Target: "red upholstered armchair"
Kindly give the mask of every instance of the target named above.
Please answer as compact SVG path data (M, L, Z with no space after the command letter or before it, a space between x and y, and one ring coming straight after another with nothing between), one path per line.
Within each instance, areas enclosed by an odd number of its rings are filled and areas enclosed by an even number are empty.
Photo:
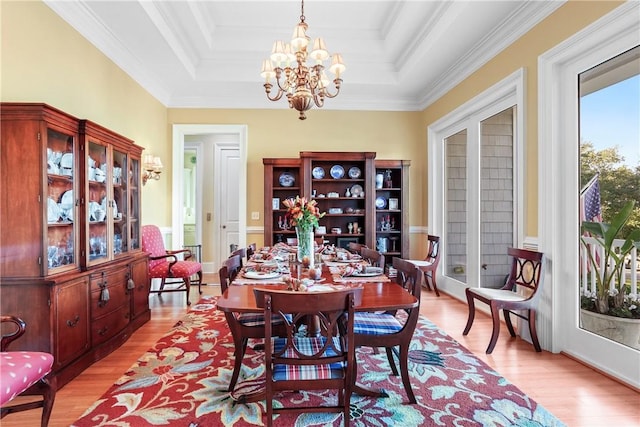
M191 284L198 284L199 293L202 293L201 289L202 279L202 268L200 263L188 260L192 256L191 251L187 249L172 251L165 250L164 244L160 230L156 225L146 225L142 227L142 250L150 254L149 261L149 277L150 281L155 278L161 279L161 284L159 290L150 290L151 293L173 292L184 291L186 292L187 305L190 305L189 295ZM169 289L165 289L165 284L175 284L180 283L177 288ZM185 260L179 260L177 255L183 254ZM193 276L197 276L197 279L192 279Z
M28 351L8 351L7 346L13 341L25 333L26 326L23 320L14 316L1 316L0 319L3 324L0 348L0 419L11 413L42 407L41 427L47 427L55 399L56 389L56 379L51 372L54 359L52 355L44 352ZM31 395L42 395L44 399L33 402L28 402L10 405L5 405L20 394ZM10 330L7 325L11 326Z

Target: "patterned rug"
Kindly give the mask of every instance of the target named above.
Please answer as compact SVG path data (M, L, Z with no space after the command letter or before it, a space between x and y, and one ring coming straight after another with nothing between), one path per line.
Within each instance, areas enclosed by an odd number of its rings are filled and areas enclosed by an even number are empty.
M72 425L76 427L118 426L131 427L164 425L192 427L264 425L264 402L240 404L226 390L233 370L233 342L223 314L216 309L216 298L205 298L192 307L182 320L150 349L97 401ZM351 426L546 426L564 426L563 423L427 319L421 316L413 339L410 357L411 380L418 404L408 405L400 377L392 376L384 350L375 355L371 349L358 349L358 383L376 389L384 389L390 396L385 398L366 398L354 394L351 401ZM342 426L342 414L321 414L281 415L274 421L276 426ZM263 372L263 354L252 350L250 341L238 386L247 391L259 386ZM299 405L336 401L334 392L283 393L275 404Z

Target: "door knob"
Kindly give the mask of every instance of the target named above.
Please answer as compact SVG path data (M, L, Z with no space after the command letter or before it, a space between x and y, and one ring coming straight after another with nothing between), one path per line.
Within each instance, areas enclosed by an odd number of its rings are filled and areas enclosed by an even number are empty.
M226 229L226 225L223 225L222 228L225 229Z

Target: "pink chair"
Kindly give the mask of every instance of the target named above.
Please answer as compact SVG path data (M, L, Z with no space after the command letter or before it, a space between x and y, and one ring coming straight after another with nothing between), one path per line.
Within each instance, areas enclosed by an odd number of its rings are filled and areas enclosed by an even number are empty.
M152 290L151 293L173 292L186 291L186 295L187 305L190 305L189 295L190 289L192 283L197 283L199 292L201 295L202 273L201 263L187 260L192 256L191 251L187 249L172 251L165 250L164 244L160 230L156 225L146 225L142 227L142 250L150 254L149 261L149 277L150 281L155 278L161 279L161 284L159 290ZM179 287L171 289L165 289L165 284L175 284L180 283ZM184 254L184 261L178 259L177 254ZM192 276L197 276L197 279L192 280Z
M0 345L0 418L4 418L8 414L42 407L41 427L47 427L53 407L57 387L55 376L51 373L54 359L50 353L31 351L7 351L8 344L24 334L26 326L23 320L14 316L0 316L0 322L5 323L13 323L11 332L4 327ZM42 400L12 405L4 405L20 394L31 395L43 395Z

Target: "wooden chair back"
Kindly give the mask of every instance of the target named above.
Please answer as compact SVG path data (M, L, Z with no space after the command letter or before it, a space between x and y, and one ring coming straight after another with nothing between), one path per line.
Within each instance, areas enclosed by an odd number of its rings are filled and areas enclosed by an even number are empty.
M254 289L257 305L263 308L265 320L279 315L285 326L286 336L278 338L270 322L265 322L265 346L267 426L272 425L273 414L284 412L342 412L345 427L349 425L352 385L354 384L355 348L353 331L354 309L362 291L361 287L329 292L298 292L262 289ZM338 397L336 405L309 406L301 405L296 407L274 408L272 402L275 394L284 391L316 390L319 389L337 389ZM321 336L303 337L299 335L296 325L304 322L311 316L319 319Z
M224 261L222 266L219 270L219 276L221 288L221 293L224 293L228 287L235 279L242 268L242 264L241 259L239 255L232 255Z
M373 266L381 267L384 268L385 264L385 257L382 253L372 249L366 247L362 247L360 253L363 259L369 262Z

